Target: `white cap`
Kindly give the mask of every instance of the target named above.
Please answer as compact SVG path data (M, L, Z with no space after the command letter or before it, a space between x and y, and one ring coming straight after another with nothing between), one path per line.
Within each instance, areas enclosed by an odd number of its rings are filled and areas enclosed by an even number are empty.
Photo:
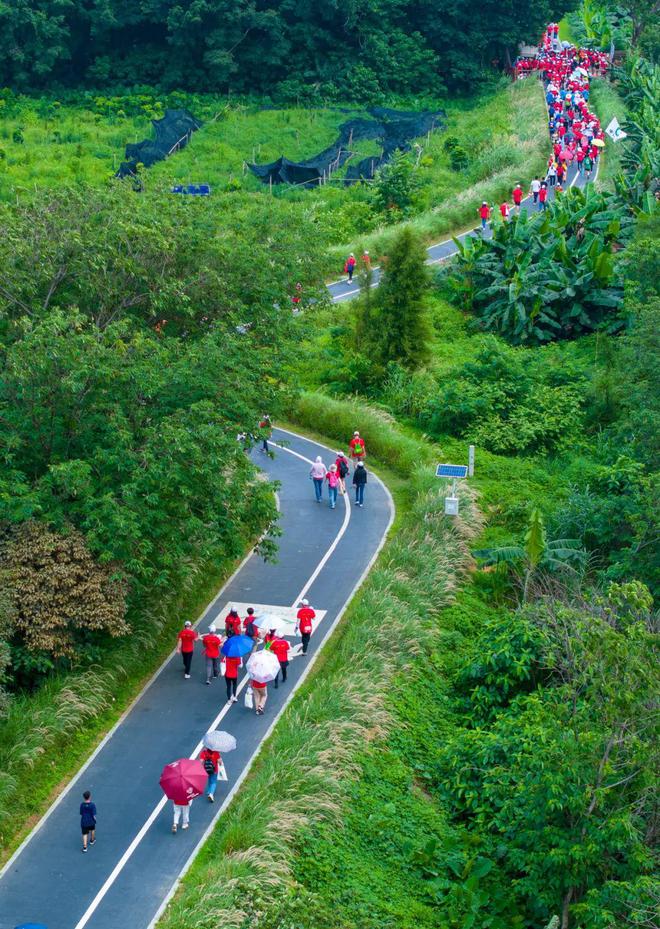
M213 624L212 623L209 627L209 632L211 633L215 633L216 631L216 626Z
M308 599L303 599L301 602L302 606L308 606L309 604L309 603Z
M185 621L184 623L184 627L188 628L192 626L192 625L191 621Z

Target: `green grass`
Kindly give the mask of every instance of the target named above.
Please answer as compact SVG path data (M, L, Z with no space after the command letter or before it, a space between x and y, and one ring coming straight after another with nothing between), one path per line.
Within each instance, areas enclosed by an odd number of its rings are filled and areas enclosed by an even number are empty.
M181 101L206 122L187 148L144 172L144 197L173 183L210 182L214 195L204 208L225 213L241 206L248 209L255 198L272 198L276 213L278 200L294 201L313 212L329 248L327 271L331 275L342 267L345 252L365 243L376 255L387 249L394 227L380 225L382 221L374 212L368 185L342 186L340 170L338 182L313 190L275 186L272 193L243 166L248 161L269 162L283 154L294 161L309 158L335 141L340 125L360 111L288 109L273 110L234 104L209 95ZM546 156L545 113L540 85L534 80L511 85L506 81L489 94L470 100L433 102L448 111L448 127L420 140L424 151L416 174L420 185L410 222L427 242L474 223L477 202L508 196L517 180L525 182L541 169ZM13 98L0 114L0 198L9 199L27 194L35 188L87 183L98 185L108 183L123 158L125 144L151 136L150 116L158 116L166 105L179 102L145 97L127 115L125 98L95 98L89 93L79 102L55 103L46 98ZM444 143L451 134L466 151L470 162L463 171L453 170ZM379 143L371 140L353 143L356 160L379 152ZM23 131L24 143L12 141L16 130Z
M603 127L607 126L613 117L617 118L622 125L627 117L626 107L616 88L610 81L600 78L592 79L591 88L590 103L597 114ZM613 189L613 179L621 170L621 157L624 143L612 143L608 137L606 147L603 151L597 181L597 187L609 190Z

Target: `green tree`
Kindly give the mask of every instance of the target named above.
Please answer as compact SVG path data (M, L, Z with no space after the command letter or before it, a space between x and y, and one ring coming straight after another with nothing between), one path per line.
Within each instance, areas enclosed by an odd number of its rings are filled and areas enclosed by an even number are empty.
M408 212L413 203L418 184L415 168L408 155L398 149L389 161L378 170L374 184L374 201L377 208L387 216L389 222L397 221Z
M540 510L536 507L531 510L522 545L515 545L475 551L474 555L485 565L504 565L512 567L522 585L522 602L527 601L532 581L542 571L551 572L585 564L587 554L577 539L569 539L547 540L543 516Z
M429 284L428 270L425 264L426 254L423 246L410 229L405 229L397 235L383 264L382 279L376 295L372 339L377 351L377 359L383 368L393 361L409 369L418 368L430 358L431 328L428 316L426 300Z

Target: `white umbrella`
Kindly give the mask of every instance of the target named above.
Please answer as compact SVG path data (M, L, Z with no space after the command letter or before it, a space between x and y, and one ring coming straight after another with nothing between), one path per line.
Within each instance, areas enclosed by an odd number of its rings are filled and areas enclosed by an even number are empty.
M276 635L280 635L283 630L282 622L281 618L273 614L262 614L254 620L254 625L261 631L266 631L274 629Z
M250 678L260 683L267 683L275 679L280 669L280 663L276 655L269 649L265 649L254 653L248 660L246 666Z
M235 749L237 745L236 739L232 735L225 731L212 730L206 733L203 740L204 747L212 751L217 751L222 753L229 752Z

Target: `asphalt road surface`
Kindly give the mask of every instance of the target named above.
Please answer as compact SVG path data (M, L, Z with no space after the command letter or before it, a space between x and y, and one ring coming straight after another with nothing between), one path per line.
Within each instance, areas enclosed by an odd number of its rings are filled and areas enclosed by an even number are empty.
M271 478L280 482L281 529L278 563L270 564L251 554L207 609L199 625L203 631L218 614L223 622L227 604L246 602L292 607L305 595L316 609L328 611L312 636L308 654L290 661L288 682L276 689L269 685L265 716L258 717L244 706L242 690L237 703L227 708L224 678L206 686L201 650L195 653L191 680L184 680L180 655L172 655L0 874L0 929L10 929L24 922L41 922L50 929L146 929L153 923L181 873L245 774L272 724L307 671L380 548L394 516L390 495L379 480L370 473L363 509L351 506L352 497L340 497L336 510L316 503L309 475L310 463L319 453L328 465L336 456L318 443L275 429L275 441L283 443L272 459L255 449L254 458ZM235 735L239 747L224 757L228 781L218 783L215 806L201 796L192 803L189 830L171 835L172 810L157 784L164 763L193 754L205 731L216 726ZM82 855L78 808L85 789L91 789L98 812L96 845Z
M358 274L350 284L345 278L329 284L328 288L333 302L340 302L351 299L359 293ZM453 237L431 246L427 250L427 264L435 265L451 257L458 252ZM575 166L570 166L566 186L573 186L584 187L586 182L585 176L580 174ZM522 201L522 209L529 213L538 209L531 196ZM456 237L462 242L469 236L482 236L481 227L479 226ZM373 270L373 286L378 286L382 270L376 265ZM487 238L492 237L492 230L490 224L483 235ZM554 199L554 188L549 188L549 200ZM498 204L492 212L500 214ZM597 163L594 179L597 175L598 167ZM360 261L355 271L359 270ZM479 204L475 204L475 213L477 208Z

